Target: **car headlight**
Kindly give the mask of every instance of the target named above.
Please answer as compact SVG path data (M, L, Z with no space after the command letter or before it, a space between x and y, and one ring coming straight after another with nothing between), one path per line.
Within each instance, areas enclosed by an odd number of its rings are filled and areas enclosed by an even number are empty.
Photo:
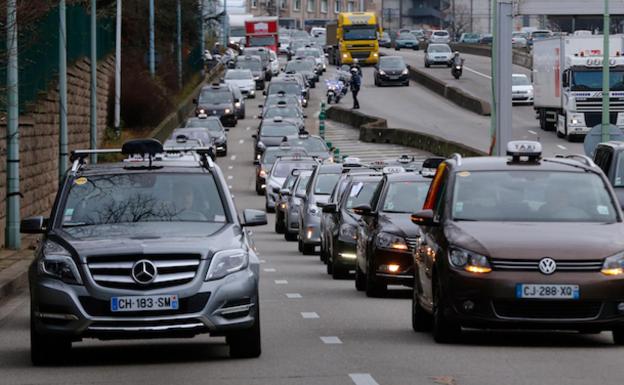
M568 124L571 126L585 126L585 118L584 114L580 113L571 113L573 114L569 114L568 118L569 120Z
M381 70L379 70L379 74L382 75L386 75L385 71Z
M254 80L257 80L255 81L260 80L260 76L254 76Z
M348 54L347 53L343 53L342 56L344 58L348 58Z
M601 271L603 274L612 276L619 275L624 275L624 252L622 252L605 259Z
M314 206L310 206L308 209L308 214L315 216L316 216L320 215L320 211L318 207Z
M378 57L378 53L376 52L374 52L373 55L373 57Z
M224 111L225 114L228 114L232 111L228 108L226 108Z
M452 247L449 252L449 262L453 267L477 274L490 273L492 270L488 260L485 256L463 249L455 247Z
M405 68L402 72L403 75L407 75L409 72L407 68Z
M241 107L241 103L240 102L236 102L235 105L236 108L240 108Z
M250 90L250 93L249 91L250 95L255 95L255 90L251 89L253 90Z
M215 253L211 260L208 272L206 276L206 281L220 279L232 273L242 270L247 267L249 260L248 254L245 250L239 249L232 249L230 250L223 250Z
M205 114L205 109L201 108L200 110L199 108L199 114Z
M402 251L408 250L408 246L404 238L396 235L384 232L379 232L376 237L376 246L383 249L400 250L404 250Z
M357 231L355 226L348 224L342 224L340 228L340 236L342 239L349 240L356 240Z
M43 255L38 264L38 270L39 274L58 279L69 284L82 284L82 280L77 267L70 254L67 250L57 243L47 240L43 247Z

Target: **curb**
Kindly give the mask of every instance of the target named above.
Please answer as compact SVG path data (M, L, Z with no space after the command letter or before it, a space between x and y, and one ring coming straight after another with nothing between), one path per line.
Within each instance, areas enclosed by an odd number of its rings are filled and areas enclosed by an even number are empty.
M400 128L388 128L386 119L361 113L336 106L332 106L326 112L327 118L359 129L359 140L371 143L386 143L402 145L416 148L433 153L438 156L448 157L455 152L467 157L482 156L488 155L485 152L463 144L445 139L438 136L416 131Z
M28 270L32 260L21 260L0 272L0 302L9 297L13 296L19 292L25 290L28 286Z

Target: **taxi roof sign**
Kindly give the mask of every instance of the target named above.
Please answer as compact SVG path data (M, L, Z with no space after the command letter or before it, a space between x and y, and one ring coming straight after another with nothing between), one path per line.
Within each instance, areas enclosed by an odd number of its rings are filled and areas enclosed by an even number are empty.
M520 157L527 157L529 161L533 161L541 157L542 152L542 148L541 143L534 141L510 141L507 145L507 155L512 157L514 162L520 161Z
M384 174L388 174L401 173L406 172L404 168L400 166L387 166L382 169L382 171Z

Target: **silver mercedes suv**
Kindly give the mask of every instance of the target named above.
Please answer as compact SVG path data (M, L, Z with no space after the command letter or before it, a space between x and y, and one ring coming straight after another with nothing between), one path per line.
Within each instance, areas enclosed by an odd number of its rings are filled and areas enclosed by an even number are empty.
M90 165L84 161L90 151L79 151L72 154L74 163L62 182L50 218L35 217L22 220L21 232L43 234L29 273L31 300L31 358L35 365L56 363L66 357L72 344L85 338L111 339L134 338L187 337L202 333L226 337L231 357L258 357L261 352L258 291L259 261L247 227L266 224L266 213L256 210L244 210L240 220L220 168L208 156L212 149L193 149L185 154L182 148L164 149L158 141L150 139L126 142L120 152L131 158L121 163Z

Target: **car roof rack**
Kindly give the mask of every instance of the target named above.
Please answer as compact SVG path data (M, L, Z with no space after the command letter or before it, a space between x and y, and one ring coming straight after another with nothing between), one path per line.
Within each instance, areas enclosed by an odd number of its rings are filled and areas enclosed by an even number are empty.
M578 160L582 163L588 167L592 167L596 166L592 159L590 157L580 154L570 154L566 155L558 154L554 158L567 159Z
M152 164L157 154L170 153L193 152L199 154L201 166L207 169L214 169L214 164L213 160L216 156L213 147L191 146L180 146L163 148L161 142L152 138L147 138L143 139L135 139L124 142L121 148L103 149L91 149L75 150L71 152L70 161L73 162L71 171L74 175L86 164L85 159L92 154L120 154L130 156L128 157L138 156L143 158L147 156L149 164L147 168L152 168Z
M453 153L452 155L451 153L450 159L452 159L456 161L458 166L461 166L462 160L462 156L458 153Z

